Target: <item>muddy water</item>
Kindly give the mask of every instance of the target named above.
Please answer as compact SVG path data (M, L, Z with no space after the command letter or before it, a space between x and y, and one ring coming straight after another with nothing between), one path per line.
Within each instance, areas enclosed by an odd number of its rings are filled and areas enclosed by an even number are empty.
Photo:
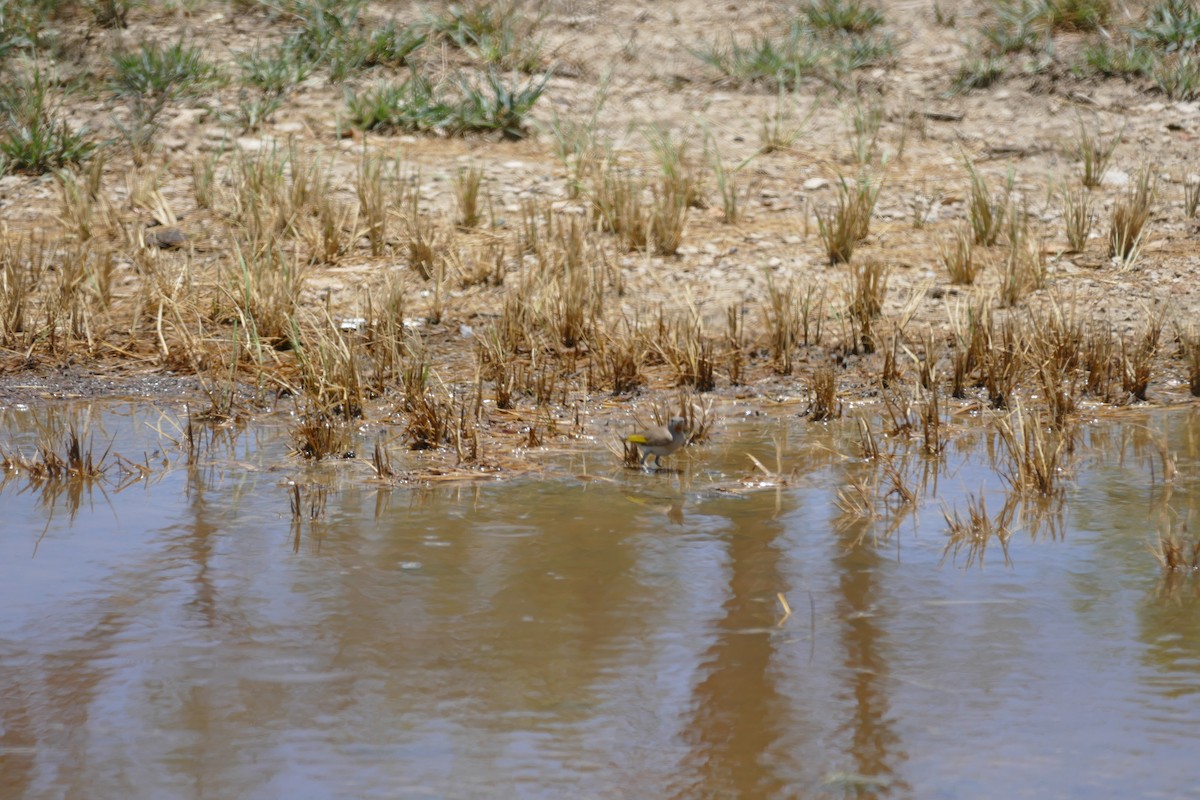
M994 515L1004 503L986 435L961 434L936 468L913 453L894 460L923 497L914 510L894 500L872 519L838 508L836 492L872 471L859 457L853 425L814 426L800 420L727 422L713 441L679 458L679 472L644 474L616 470L601 445L582 441L547 459L546 478L426 489L376 487L360 463L310 470L287 456L286 428L269 424L211 440L196 467L170 441L176 416L143 404L0 411L1 446L30 454L49 418L86 423L97 441L151 467L148 477L111 473L90 487L56 487L10 477L0 493L0 796L36 798L577 797L1196 797L1200 758L1200 577L1165 579L1149 548L1165 524L1181 528L1200 500L1200 418L1185 411L1128 417L1085 426L1064 505L1018 509L1009 546L947 552L943 508L965 511L966 493L983 493ZM292 520L288 480L333 485L318 519ZM787 480L752 491L745 486L750 451L774 469L777 439ZM1164 486L1156 440L1170 443L1179 474ZM305 488L304 510L317 506L315 489Z

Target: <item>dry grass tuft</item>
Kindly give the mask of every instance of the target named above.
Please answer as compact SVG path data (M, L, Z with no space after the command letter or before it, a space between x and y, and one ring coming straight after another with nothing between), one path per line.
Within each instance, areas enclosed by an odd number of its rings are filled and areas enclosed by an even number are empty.
M1179 335L1184 358L1187 365L1189 385L1191 396L1200 397L1200 335L1194 326Z
M767 302L763 308L764 324L775 369L780 374L787 375L792 373L794 351L800 336L801 319L797 316L802 306L799 300L800 289L794 281L788 281L781 285L776 283L772 274L767 274Z
M1160 314L1151 317L1137 342L1132 345L1122 336L1120 351L1120 370L1122 390L1130 399L1146 402L1148 389L1152 376L1155 359L1159 350L1164 318Z
M644 381L641 370L646 358L647 345L642 337L626 319L623 332L615 329L612 334L606 335L599 340L600 349L598 355L602 375L614 395L628 394L638 388Z
M7 473L22 473L33 481L63 482L72 481L90 481L101 477L108 468L107 460L110 452L108 447L97 457L94 450L93 438L85 432L81 434L75 426L69 426L66 431L43 430L36 456L27 457L17 452L9 452L0 447L0 471ZM54 442L61 436L61 453Z
M1200 572L1200 538L1196 538L1191 541L1185 540L1183 536L1169 530L1164 533L1160 533L1156 547L1152 547L1151 551L1164 570L1173 573L1193 573Z
M1007 499L1001 511L993 518L988 512L984 496L968 494L966 515L961 517L956 507L952 510L943 509L943 515L946 522L948 539L943 551L942 562L950 555L956 564L961 551L966 553L965 567L969 568L977 563L982 569L988 544L995 538L1002 550L1006 567L1011 565L1008 550L1008 544L1012 534L1011 527L1017 505L1014 496Z
M1082 166L1081 182L1084 187L1093 188L1101 185L1113 154L1123 135L1124 129L1106 141L1099 136L1093 137L1080 119L1079 124L1079 135L1076 141L1076 151Z
M696 391L705 392L713 390L716 385L714 347L713 339L705 335L699 315L693 310L689 315L661 325L655 340L655 347L662 358L674 368L677 385L690 387Z
M1095 217L1093 210L1093 197L1086 187L1064 187L1061 193L1063 204L1064 225L1069 245L1074 252L1083 252L1091 232Z
M1184 214L1190 219L1196 217L1198 208L1200 208L1200 178L1185 179L1183 186L1184 206Z
M940 260L948 273L952 284L963 285L973 285L982 265L975 259L974 240L966 227L958 226L951 236L939 243Z
M1146 225L1149 220L1154 191L1154 174L1151 167L1145 167L1138 176L1134 184L1114 206L1112 211L1108 236L1109 248L1109 256L1118 260L1122 269L1134 269L1142 248Z
M976 244L989 247L995 244L1004 228L1005 221L1008 217L1014 183L1014 173L1010 171L1003 192L992 195L982 174L978 172L970 161L965 162L970 178L970 197L968 205L968 213Z
M1008 227L1008 255L1002 275L1000 298L1002 305L1010 307L1015 305L1031 292L1043 288L1046 281L1046 268L1042 253L1040 242L1030 235L1027 213L1014 207L1011 211L1011 215Z
M454 180L454 191L457 207L457 224L463 229L473 229L477 227L482 219L480 196L485 174L481 167L473 166L460 168Z
M294 443L294 452L304 458L318 460L328 458L355 458L352 428L344 418L330 414L322 409L310 406L301 415L292 432Z
M834 368L831 364L816 368L812 374L809 406L806 412L810 421L817 422L826 421L840 417L843 410L837 398L837 382Z
M324 515L327 504L328 487L318 484L312 484L302 488L301 484L293 481L289 502L293 522L297 523L306 519L311 522L319 519ZM300 529L297 527L295 531L296 539L294 550L298 550Z
M1010 415L996 419L996 423L1007 464L1001 474L1016 492L1051 497L1061 494L1064 490L1061 481L1066 469L1067 452L1070 444L1070 431L1056 430L1046 425L1040 412L1025 413L1019 406Z
M869 259L850 266L847 311L847 315L852 329L853 351L870 353L875 351L877 344L874 329L874 320L881 315L888 279L888 272L886 264L879 260Z
M362 230L368 241L372 257L384 256L388 235L388 224L389 220L385 166L388 161L378 156L370 156L364 148L356 176L355 191L358 202L358 216L362 221Z
M830 264L848 262L857 244L869 235L870 222L882 183L863 173L851 185L844 176L839 176L836 185L837 194L834 205L823 212L817 212L818 231Z

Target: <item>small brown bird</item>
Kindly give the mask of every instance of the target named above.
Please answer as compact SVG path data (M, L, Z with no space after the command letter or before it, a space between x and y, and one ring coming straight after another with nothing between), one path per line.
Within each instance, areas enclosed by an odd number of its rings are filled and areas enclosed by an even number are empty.
M638 445L642 453L641 464L645 468L647 457L654 456L656 468L661 468L661 457L671 455L683 446L687 441L688 436L685 430L685 419L678 417L672 417L665 427L656 427L648 430L635 433L627 437L624 441Z

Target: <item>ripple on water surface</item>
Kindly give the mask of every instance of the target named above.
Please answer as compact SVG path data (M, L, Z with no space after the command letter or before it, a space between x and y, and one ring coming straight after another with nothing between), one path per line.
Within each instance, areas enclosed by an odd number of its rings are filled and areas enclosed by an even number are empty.
M1165 578L1150 551L1164 525L1186 519L1197 503L1196 417L1165 412L1095 425L1077 448L1063 501L1014 505L1011 539L977 538L947 549L946 517L982 495L995 519L1007 500L986 436L965 439L936 463L901 448L890 462L917 493L915 505L900 501L875 463L860 459L856 426L729 422L710 443L677 457L679 472L646 473L609 469L599 446L577 443L593 473L584 481L575 455L549 456L546 479L442 488L389 488L366 482L355 463L312 468L289 456L286 427L266 425L223 435L193 465L172 440L174 411L132 403L1 411L5 452L33 453L51 418L86 422L96 441L147 468L144 474L114 470L85 485L56 485L10 472L0 489L0 716L4 721L0 782L19 796L171 796L201 785L215 796L304 797L810 796L823 793L934 797L1181 796L1195 789L1200 710L1200 586L1190 574ZM330 487L319 519L292 519L290 481ZM757 474L767 488L747 492L741 482L749 452L771 465L781 431L786 481ZM1132 426L1171 441L1178 475L1164 488L1155 451ZM870 509L856 508L854 491L879 480Z

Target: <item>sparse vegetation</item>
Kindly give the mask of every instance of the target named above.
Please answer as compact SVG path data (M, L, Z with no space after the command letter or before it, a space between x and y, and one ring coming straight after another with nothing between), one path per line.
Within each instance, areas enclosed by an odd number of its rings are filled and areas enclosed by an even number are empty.
M16 77L0 86L0 173L7 171L41 174L70 164L78 164L87 158L95 148L95 144L87 137L86 133L71 126L65 117L62 101L53 99L47 77L36 71L29 77Z
M1012 533L1013 520L1017 505L1013 501L1006 502L1000 512L994 517L988 513L985 496L967 494L965 516L959 514L958 508L942 510L946 524L947 540L943 553L943 562L948 556L957 563L960 553L965 552L965 568L975 565L984 566L986 550L994 539L1001 547L1005 565L1010 565L1008 546Z
M111 85L117 96L129 104L128 122L121 123L122 132L135 149L142 149L150 145L157 132L159 114L173 101L198 97L217 83L219 76L217 69L205 60L199 46L186 46L181 40L172 45L165 47L143 42L136 50L115 53L113 57L114 74Z
M948 239L939 243L941 261L949 275L951 283L965 285L973 284L981 266L975 257L973 234L964 226L958 226Z
M1134 267L1141 252L1146 225L1149 220L1153 192L1154 180L1152 170L1148 167L1143 169L1124 197L1118 200L1112 211L1108 238L1109 246L1109 256L1117 259L1123 269L1130 269Z
M968 402L1037 417L1056 446L1088 403L1172 402L1200 384L1195 342L1181 332L1178 351L1124 325L1142 276L1111 274L1153 260L1155 278L1173 274L1190 297L1192 268L1179 253L1200 199L1181 129L1150 137L1145 117L1096 105L1087 122L1045 115L1045 126L1019 130L990 112L989 84L1003 78L1032 106L1070 73L1129 98L1192 96L1194 4L1170 0L1128 14L1101 0L1012 0L982 11L959 87L972 90L972 116L899 97L889 74L860 68L913 59L896 45L886 7L861 0L812 0L781 24L661 46L706 60L722 89L683 120L684 95L655 86L609 110L606 89L651 55L628 35L605 75L572 42L592 35L516 1L418 8L407 17L362 2L292 1L253 8L216 50L209 30L173 28L132 3L94 2L67 13L22 2L5 6L0 56L12 80L0 88L0 155L7 228L0 228L0 360L9 375L81 358L195 375L209 406L195 416L231 420L293 398L296 453L318 458L352 451L356 424L394 418L408 445L468 470L493 457L489 438L518 433L527 446L583 432L598 396L622 404L676 389L714 393L793 375L777 386L804 386L813 420L837 417L841 401L886 395L890 428L937 458L956 436L952 404ZM1126 142L1184 191L1155 203L1156 171L1119 163ZM882 469L865 483L907 506L909 475ZM80 34L128 24L121 47ZM1111 262L1090 240L1103 213ZM1013 468L1019 484L1041 485L1037 467ZM1058 312L1076 290L1084 320ZM1085 107L1082 90L1055 87L1055 94ZM69 38L82 60L69 63L60 49ZM941 26L968 19L934 8ZM107 87L103 108L86 98L95 87ZM639 110L648 101L665 103L652 120ZM945 173L960 158L968 175ZM99 65L95 76L67 64ZM518 143L536 129L544 142ZM679 89L695 77L667 77Z
M1010 170L1003 192L992 194L983 175L977 171L971 162L967 160L966 165L970 179L970 191L968 213L976 244L989 247L995 244L1008 217L1015 177Z
M963 61L955 75L952 82L954 89L961 92L988 88L996 83L1003 77L1005 69L1002 61L993 55L980 58L968 58Z
M841 417L842 409L837 397L837 379L832 366L821 366L814 370L812 377L812 382L808 412L809 419L814 422L825 421Z
M347 100L350 120L364 130L404 130L421 132L440 131L456 135L478 132L496 132L508 139L519 139L527 135L525 119L544 91L549 77L531 78L522 82L507 80L494 71L489 71L482 81L463 78L455 86L445 82L434 83L416 72L400 83L388 83L350 95Z
M1184 208L1185 214L1188 218L1192 218L1196 217L1198 207L1200 207L1200 177L1194 178L1186 178L1184 184Z
M871 217L881 188L878 182L863 173L852 184L840 175L836 184L836 198L833 206L823 212L818 212L817 218L820 237L830 264L835 264L849 261L857 244L866 238L869 233Z
M1085 187L1066 187L1062 190L1063 212L1065 230L1070 248L1076 252L1081 252L1085 249L1094 223L1093 202L1092 195Z
M1107 170L1113 154L1121 139L1122 132L1118 133L1107 141L1091 135L1080 119L1079 126L1079 133L1076 145L1076 150L1083 169L1081 179L1083 186L1090 189L1100 185Z
M726 81L740 86L773 89L795 89L804 79L815 79L844 89L846 75L854 70L889 63L894 56L895 46L890 36L876 31L886 23L882 11L862 0L813 0L800 8L804 17L792 21L786 28L750 36L747 41L731 34L728 38L718 37L691 48L692 53Z

